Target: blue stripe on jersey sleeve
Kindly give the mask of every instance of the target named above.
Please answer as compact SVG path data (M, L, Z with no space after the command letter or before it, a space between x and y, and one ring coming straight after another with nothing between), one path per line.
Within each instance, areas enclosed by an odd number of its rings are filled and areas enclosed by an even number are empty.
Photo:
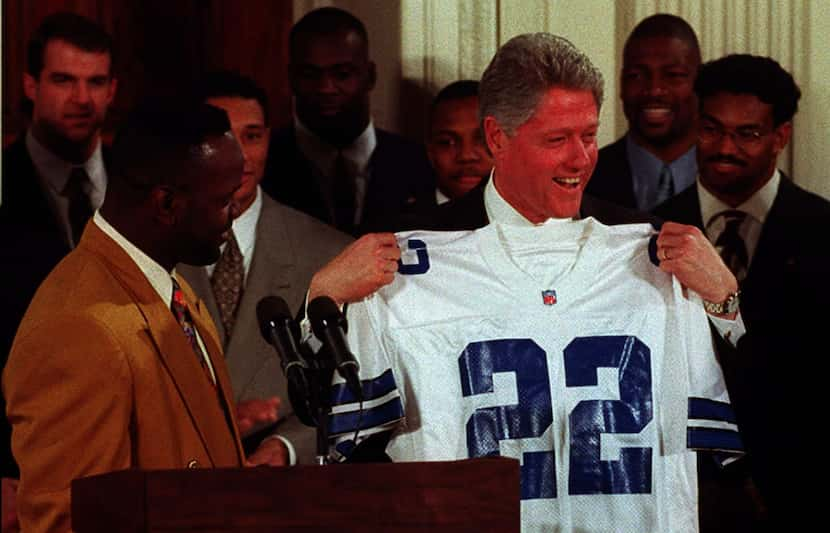
M329 433L332 437L349 432L354 432L357 428L357 424L360 423L360 429L364 429L384 426L396 421L402 419L404 415L401 401L399 397L395 397L389 401L377 406L364 410L361 418L360 411L353 411L345 413L332 414L330 420Z
M687 448L697 450L714 450L738 453L743 453L744 449L742 439L737 431L712 428L698 428L687 428Z
M373 379L365 380L361 380L364 397L364 401L369 401L383 396L391 392L396 389L396 384L391 369L387 369L384 373ZM331 391L331 405L334 406L358 402L357 398L349 390L345 383L333 385Z
M726 422L736 424L736 418L733 409L729 403L716 401L704 398L694 397L690 397L688 404L688 419L699 419Z

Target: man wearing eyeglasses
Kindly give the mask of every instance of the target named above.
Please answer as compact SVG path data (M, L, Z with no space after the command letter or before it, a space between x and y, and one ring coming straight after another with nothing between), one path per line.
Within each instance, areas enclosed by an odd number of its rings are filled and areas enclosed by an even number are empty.
M749 453L752 470L772 520L801 516L807 505L806 488L812 483L809 457L818 457L817 422L827 417L817 409L826 402L818 393L825 388L826 344L824 334L830 290L826 281L830 273L830 202L797 186L776 167L777 159L788 143L801 92L790 74L771 58L746 55L731 55L703 65L695 84L700 113L697 153L699 176L695 184L656 208L654 213L665 219L695 225L703 229L739 281L741 292L740 310L748 332L739 341L737 354L722 361L728 384Z

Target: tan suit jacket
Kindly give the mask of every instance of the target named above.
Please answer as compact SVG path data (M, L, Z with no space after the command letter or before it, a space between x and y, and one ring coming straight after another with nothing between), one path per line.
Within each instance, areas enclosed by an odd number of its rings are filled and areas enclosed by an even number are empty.
M352 241L351 237L301 212L280 204L263 194L263 202L256 228L255 247L232 335L228 337L222 324L218 307L205 268L179 265L176 271L187 279L198 296L203 299L214 320L223 345L235 397L238 401L275 396L281 397L277 433L291 441L300 463L314 462L316 447L315 430L302 424L295 415L287 395L287 385L276 351L261 336L256 315L256 305L262 297L273 295L284 298L292 312L298 311L303 303L313 274L336 255Z
M18 511L23 531L64 531L70 528L70 481L76 478L120 469L169 469L191 467L240 467L243 455L235 422L225 414L234 412L233 397L218 338L207 311L186 283L181 283L193 315L193 319L213 363L218 383L216 390L205 375L196 356L174 316L127 253L95 224L89 223L79 245L52 272L37 291L17 333L3 377L8 417L12 425L12 449L22 471L18 497Z

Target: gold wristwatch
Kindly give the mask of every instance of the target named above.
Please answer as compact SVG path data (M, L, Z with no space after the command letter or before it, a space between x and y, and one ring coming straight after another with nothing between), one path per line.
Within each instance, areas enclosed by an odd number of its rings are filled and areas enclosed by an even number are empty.
M703 304L706 311L713 314L730 314L739 310L739 304L740 290L729 295L723 302L715 303L703 300Z

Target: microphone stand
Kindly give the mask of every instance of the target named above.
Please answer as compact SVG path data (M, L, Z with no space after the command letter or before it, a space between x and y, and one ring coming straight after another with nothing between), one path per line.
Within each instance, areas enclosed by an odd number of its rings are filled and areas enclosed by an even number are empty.
M334 359L330 355L324 346L315 354L310 355L306 359L310 364L309 378L310 390L309 404L316 423L316 460L318 465L324 465L329 464L329 424L331 405L331 385L335 369Z

